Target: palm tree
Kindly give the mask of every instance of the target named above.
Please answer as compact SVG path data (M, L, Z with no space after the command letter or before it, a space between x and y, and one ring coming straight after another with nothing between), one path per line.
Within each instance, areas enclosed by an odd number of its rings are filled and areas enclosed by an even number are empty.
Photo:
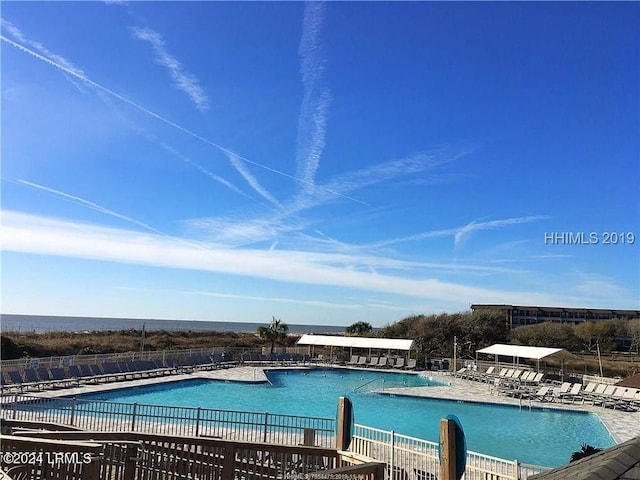
M368 334L374 329L369 322L360 321L351 325L344 330L348 334L359 336Z
M274 353L275 343L284 341L286 339L288 331L288 325L280 321L282 320L272 317L271 323L266 327L259 327L257 332L260 337L261 338L269 342L270 342L271 348L270 353Z
M571 456L570 462L573 462L582 458L592 455L601 451L601 449L584 443L581 446L581 450L572 453Z

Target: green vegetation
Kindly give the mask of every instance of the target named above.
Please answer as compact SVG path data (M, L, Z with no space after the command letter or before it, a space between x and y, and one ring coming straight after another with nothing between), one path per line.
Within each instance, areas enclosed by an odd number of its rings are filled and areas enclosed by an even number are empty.
M130 329L117 331L65 332L53 332L41 333L27 332L23 333L7 332L2 334L2 359L20 358L24 356L39 357L85 354L117 353L140 350L141 330ZM145 332L145 351L221 347L261 348L263 341L259 336L253 333L243 333L208 331L181 331L154 330ZM298 337L289 337L284 340L287 347L294 344Z
M373 328L371 324L363 321L359 321L351 325L345 329L345 333L349 335L362 336L368 335L372 332Z
M283 343L286 341L288 332L288 324L282 323L280 319L273 317L271 323L266 327L259 327L257 332L260 338L270 343L270 352L274 353L275 346L276 342Z
M640 372L640 320L627 321L607 320L576 325L550 322L508 330L503 313L486 311L447 314L409 316L372 333L367 322L356 322L345 330L349 333L394 338L405 338L415 340L418 363L437 357L449 358L453 357L453 338L457 336L458 358L474 359L476 350L495 343L507 343L564 348L575 354L573 358L561 361L545 360L544 368L580 374L599 374L600 360L596 352L599 346L604 376L626 376ZM2 332L1 352L3 360L24 357L40 357L85 354L95 354L139 351L142 332L134 329L118 331L24 333ZM145 350L166 350L195 348L232 347L260 349L267 341L273 353L276 345L293 346L298 339L297 335L288 335L288 326L274 317L269 325L258 329L258 333L244 333L205 331L147 331L145 335ZM631 338L631 352L620 353L613 352L618 337Z
M504 316L501 312L486 311L449 314L444 313L430 316L420 315L408 317L398 322L387 326L380 331L380 336L387 338L404 338L413 339L417 347L419 360L428 359L434 357L453 357L453 337L457 337L459 356L473 358L476 350L495 343L508 343L508 332Z

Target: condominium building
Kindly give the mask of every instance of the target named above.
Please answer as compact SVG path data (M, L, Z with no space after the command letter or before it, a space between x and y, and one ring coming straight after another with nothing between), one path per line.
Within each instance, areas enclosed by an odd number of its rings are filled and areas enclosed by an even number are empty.
M470 308L474 311L488 310L504 312L506 322L509 328L514 328L520 326L542 323L546 321L579 324L588 321L594 321L614 319L631 320L640 318L640 310L603 309L585 308L555 307L510 305L502 304L472 304Z

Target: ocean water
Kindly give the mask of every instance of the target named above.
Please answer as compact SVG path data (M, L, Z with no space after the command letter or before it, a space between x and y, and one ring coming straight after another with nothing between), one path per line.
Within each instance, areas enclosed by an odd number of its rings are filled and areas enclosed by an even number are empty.
M132 329L141 330L143 326L147 331L156 330L211 331L247 333L255 333L260 326L264 326L269 322L255 323L227 322L219 322L184 320L170 320L84 317L49 316L6 314L0 314L0 331L34 332L71 331L76 332L100 330L117 330ZM346 326L316 325L301 325L288 323L290 333L344 333Z

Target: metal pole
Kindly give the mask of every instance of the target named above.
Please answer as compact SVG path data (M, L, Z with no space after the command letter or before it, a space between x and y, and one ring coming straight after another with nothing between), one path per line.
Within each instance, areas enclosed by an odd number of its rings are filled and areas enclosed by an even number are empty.
M453 371L454 373L457 372L457 336L454 336L453 350Z
M597 350L599 363L599 367L600 377L603 377L603 372L601 358L599 346L599 342L597 342Z

